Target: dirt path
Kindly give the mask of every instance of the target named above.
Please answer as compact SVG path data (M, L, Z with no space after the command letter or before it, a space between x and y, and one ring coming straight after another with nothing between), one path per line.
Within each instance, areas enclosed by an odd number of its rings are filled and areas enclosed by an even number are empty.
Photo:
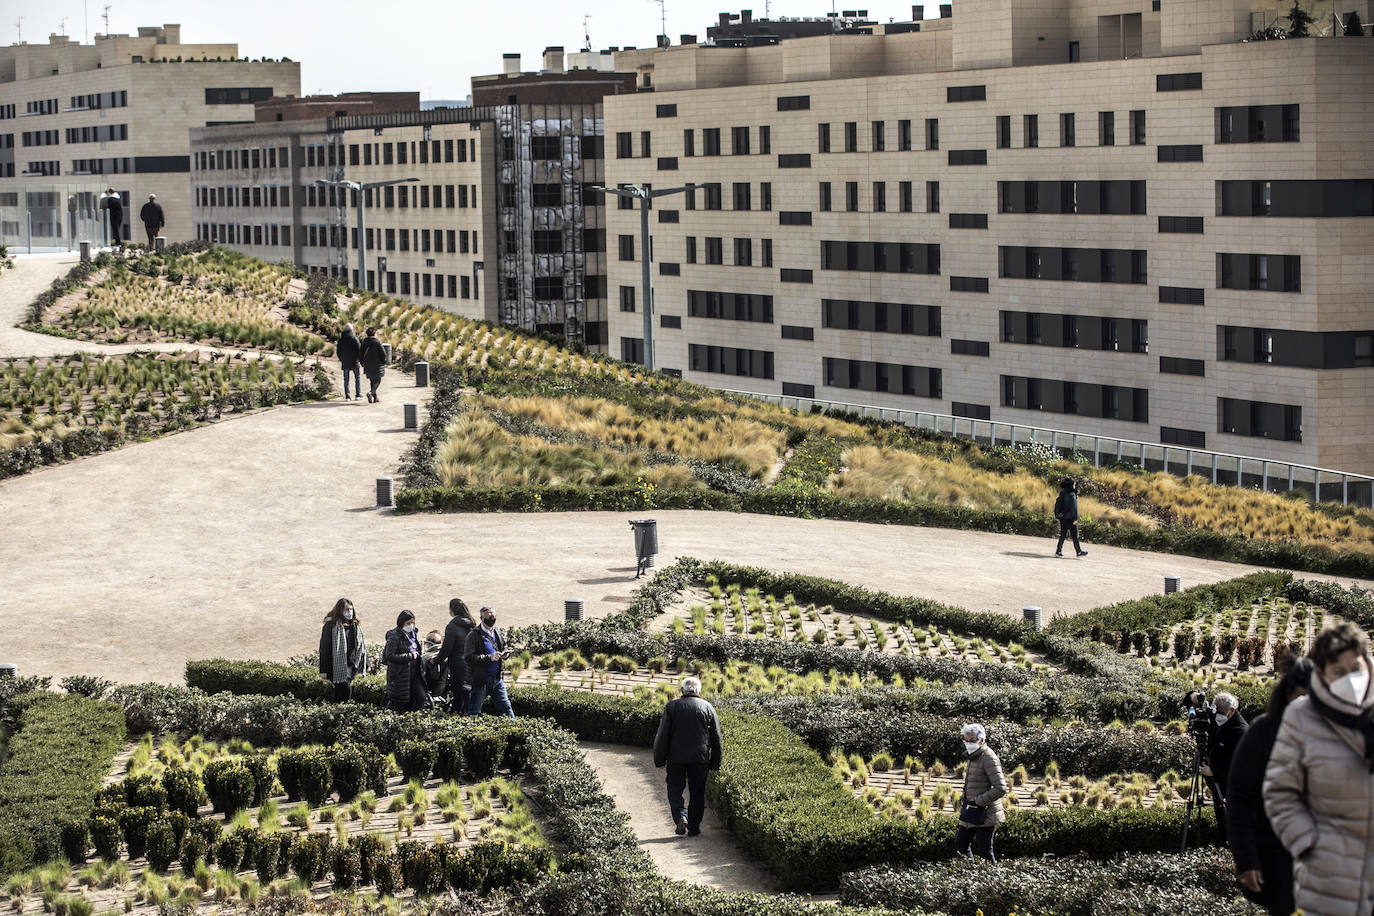
M669 878L734 892L759 892L773 889L769 878L748 859L713 810L708 809L700 837L677 837L667 808L664 771L654 768L650 750L616 745L585 742L580 744L588 762L601 778L604 787L619 808L630 816L632 828L639 839L639 844L650 856L661 873Z

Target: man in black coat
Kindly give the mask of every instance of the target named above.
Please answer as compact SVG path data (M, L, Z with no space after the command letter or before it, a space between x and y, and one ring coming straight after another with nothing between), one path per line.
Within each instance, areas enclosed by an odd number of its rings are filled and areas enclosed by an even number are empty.
M1211 781L1213 788L1213 797L1219 832L1224 843L1227 839L1225 802L1231 765L1236 748L1244 734L1248 724L1238 710L1238 699L1230 693L1222 692L1215 696L1216 711L1206 761L1200 768L1200 772Z
M346 324L336 345L336 355L340 362L343 375L343 384L346 400L351 400L349 383L351 376L353 383L353 391L358 399L362 399L361 379L359 367L359 358L361 350L361 344L354 331L352 324Z
M709 770L720 770L722 758L722 733L714 708L700 697L701 681L694 677L686 677L682 683L682 696L669 702L664 710L656 736L653 750L655 767L667 767L667 790L670 807L678 835L698 836L705 808L705 787ZM683 789L689 789L689 803L684 806Z
M370 383L370 390L368 394L368 401L374 403L379 401L377 390L385 370L386 362L385 350L377 337L375 328L367 328L367 335L362 342L359 357L362 367L363 375L367 377Z
M451 618L445 629L443 641L438 657L438 663L447 669L450 703L450 711L460 714L466 714L469 692L468 673L465 658L467 637L476 625L466 604L460 598L452 598L449 605Z
M155 194L149 194L147 201L140 210L140 218L145 228L147 236L147 244L149 249L153 248L155 239L160 233L165 224L164 214L161 205L157 203Z
M496 615L491 607L482 607L479 612L481 623L469 632L465 640L464 660L468 670L467 679L470 686L468 715L480 715L485 698L490 695L498 715L515 718L503 679L503 661L511 654L507 648L504 637L496 627Z
M104 211L111 245L118 245L122 242L123 206L122 198L112 187L100 199L100 209Z

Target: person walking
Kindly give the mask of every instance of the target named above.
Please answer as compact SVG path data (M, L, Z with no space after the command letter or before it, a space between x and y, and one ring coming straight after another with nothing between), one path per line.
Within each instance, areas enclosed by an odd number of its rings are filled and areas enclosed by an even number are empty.
M118 246L122 244L122 228L124 217L123 198L112 187L100 198L99 207L105 214L109 241L112 246Z
M1211 781L1213 803L1220 837L1224 844L1227 840L1226 801L1228 797L1228 779L1236 748L1249 725L1239 711L1237 698L1229 692L1219 692L1214 698L1215 709L1214 720L1211 724L1206 762L1199 767L1201 774Z
M454 598L449 601L450 620L446 626L442 645L437 660L448 672L449 706L451 712L465 714L468 708L469 692L468 673L465 657L467 635L477 626L468 607L460 598Z
M154 241L165 225L165 219L163 209L156 201L156 195L150 193L146 202L140 210L140 219L144 226L147 236L147 247L151 250L154 246Z
M362 345L357 337L352 324L348 323L344 327L336 345L336 355L340 362L343 375L343 386L346 400L351 400L349 382L352 377L354 394L359 400L363 396L359 363L359 358Z
M387 632L384 653L384 660L387 666L387 693L388 707L395 712L403 712L421 709L428 705L428 696L425 691L421 671L421 656L419 642L416 633L415 616L410 610L403 610L398 616L395 628Z
M464 653L470 687L468 715L480 715L485 698L491 695L498 715L515 718L503 679L503 660L510 655L503 636L496 627L496 614L490 607L482 607L479 612L481 623L467 634Z
M723 751L722 731L714 707L700 696L702 686L699 678L688 676L681 683L681 696L669 702L664 708L653 746L655 768L665 768L668 800L677 835L699 836L705 808L705 788L709 770L720 770ZM684 788L689 795L684 805Z
M1078 514L1076 483L1072 478L1064 478L1061 482L1061 489L1054 506L1054 514L1060 525L1059 538L1055 553L1055 557L1063 557L1062 550L1066 536L1071 535L1077 557L1087 556L1087 552L1081 548L1077 526Z
M956 838L956 853L971 858L975 855L995 863L993 839L996 826L1006 821L1001 799L1008 794L1008 785L998 756L986 744L986 730L981 724L971 723L963 726L961 734L968 757Z
M376 404L379 400L377 392L380 381L385 371L386 362L385 351L381 343L376 336L376 328L371 327L367 329L366 336L361 344L359 358L361 362L363 374L368 378L370 385L370 390L368 394L368 401Z
M1274 916L1289 916L1295 911L1292 860L1275 833L1263 805L1263 780L1284 712L1292 701L1306 694L1312 668L1311 660L1285 655L1275 662L1280 675L1272 688L1266 711L1252 722L1235 749L1227 782L1226 806L1229 841L1242 891L1249 900L1263 907Z
M335 702L351 700L351 684L355 677L366 673L367 658L366 646L352 601L340 597L324 620L319 647L319 668L321 677L333 685Z
M1374 694L1369 685L1374 666L1367 635L1351 622L1343 622L1321 632L1308 655L1314 667L1306 696L1296 699L1285 709L1264 777L1263 799L1272 827L1294 862L1294 903L1308 916L1368 916L1374 909Z

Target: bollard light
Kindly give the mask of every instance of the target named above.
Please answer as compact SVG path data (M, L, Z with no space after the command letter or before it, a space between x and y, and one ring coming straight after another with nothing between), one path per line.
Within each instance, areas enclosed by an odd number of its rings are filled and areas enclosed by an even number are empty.
M1031 624L1037 632L1043 630L1044 626L1042 608L1038 606L1025 606L1023 609L1023 617L1026 622Z
M585 619L585 600L580 598L575 599L565 599L564 603L565 609L565 620L572 621L577 621Z
M418 404L414 403L407 403L403 405L404 417L404 428L408 430L418 429Z
M379 508L393 507L393 479L389 477L376 478L376 506Z
M1175 593L1181 591L1181 577L1177 576L1166 576L1164 579L1164 592L1166 595Z
M425 388L429 386L429 374L430 366L428 362L423 361L419 361L414 364L415 386L418 388Z

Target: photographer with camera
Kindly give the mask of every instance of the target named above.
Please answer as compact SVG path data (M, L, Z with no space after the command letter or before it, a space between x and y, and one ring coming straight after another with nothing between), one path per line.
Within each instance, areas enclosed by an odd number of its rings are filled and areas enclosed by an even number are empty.
M1289 916L1295 909L1291 858L1277 837L1264 810L1262 790L1265 773L1285 709L1294 700L1306 694L1313 663L1308 658L1294 658L1281 649L1276 655L1275 669L1279 676L1272 689L1265 712L1252 722L1236 749L1227 784L1227 807L1230 844L1243 894L1250 900L1264 907L1274 916Z
M1209 739L1205 762L1199 768L1202 775L1210 780L1219 834L1222 843L1227 842L1227 820L1225 804L1230 770L1235 750L1249 724L1238 711L1238 701L1234 695L1223 691L1215 696L1213 717L1209 725Z

